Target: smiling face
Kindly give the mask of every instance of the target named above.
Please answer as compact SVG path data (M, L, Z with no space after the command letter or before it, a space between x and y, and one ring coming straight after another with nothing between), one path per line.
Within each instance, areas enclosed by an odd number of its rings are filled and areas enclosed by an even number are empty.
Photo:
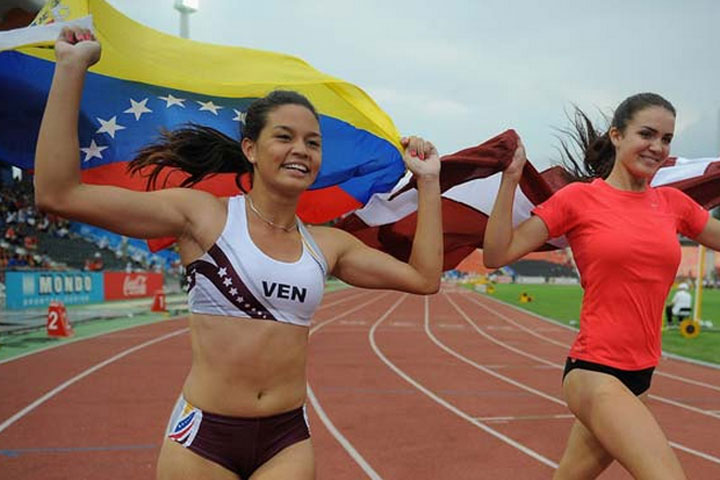
M314 182L320 168L321 160L322 143L319 124L313 113L304 106L292 104L279 106L268 113L267 120L256 141L247 138L243 139L243 150L254 167L253 188L260 182L264 185L280 192L290 194L298 194L303 192Z
M675 124L675 116L672 112L661 106L650 106L637 111L632 117L623 130L613 127L609 130L609 136L615 148L615 168L622 168L635 178L650 180L654 175L669 155Z

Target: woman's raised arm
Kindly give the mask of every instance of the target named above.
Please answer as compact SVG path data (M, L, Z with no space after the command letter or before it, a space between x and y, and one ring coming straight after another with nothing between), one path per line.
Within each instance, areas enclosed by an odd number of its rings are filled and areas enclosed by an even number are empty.
M221 208L220 202L210 194L186 189L171 189L154 192L137 192L117 187L88 185L81 182L79 159L78 118L86 70L100 59L101 47L90 31L77 28L65 28L56 42L56 65L51 88L40 129L35 158L35 202L39 209L56 213L64 217L96 225L121 234L141 238L179 236L187 231L195 212Z
M512 215L514 198L526 160L524 146L520 143L509 166L503 171L501 183L492 211L486 226L483 244L483 260L486 267L497 268L508 264L533 251L545 243L549 236L548 230L544 222L535 215L514 228L512 220Z

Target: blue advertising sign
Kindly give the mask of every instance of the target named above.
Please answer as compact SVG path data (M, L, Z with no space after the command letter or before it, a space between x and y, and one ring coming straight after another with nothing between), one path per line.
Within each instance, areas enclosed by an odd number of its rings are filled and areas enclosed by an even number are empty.
M7 271L6 276L6 308L11 309L37 308L46 306L52 301L60 301L67 305L91 303L103 301L104 289L102 273L95 272L69 271L58 272L50 271Z

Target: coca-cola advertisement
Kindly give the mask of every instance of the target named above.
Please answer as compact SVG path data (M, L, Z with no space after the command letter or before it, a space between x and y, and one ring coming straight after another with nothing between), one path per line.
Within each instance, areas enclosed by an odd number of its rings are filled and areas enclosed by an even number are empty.
M155 292L163 288L163 274L152 272L131 273L119 272L105 272L104 285L105 300L115 300L153 296Z

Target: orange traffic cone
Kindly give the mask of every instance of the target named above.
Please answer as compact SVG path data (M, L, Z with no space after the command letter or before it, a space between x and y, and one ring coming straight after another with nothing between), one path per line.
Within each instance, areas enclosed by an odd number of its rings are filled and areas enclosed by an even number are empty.
M70 337L74 335L74 332L68 320L66 308L62 302L56 301L52 301L49 305L46 325L47 335L51 337Z
M155 293L151 309L152 312L167 312L166 303L166 298L165 293L162 289L155 292Z

